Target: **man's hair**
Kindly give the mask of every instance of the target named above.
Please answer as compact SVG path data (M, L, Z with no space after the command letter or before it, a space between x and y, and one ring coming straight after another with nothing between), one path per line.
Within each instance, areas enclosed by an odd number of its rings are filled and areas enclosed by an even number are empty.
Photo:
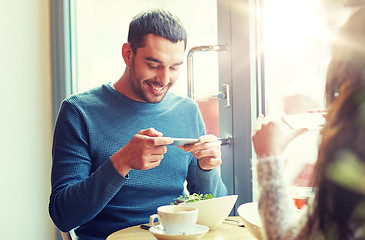
M133 53L136 53L137 49L143 47L145 43L145 39L146 35L151 34L165 38L174 43L176 43L179 41L184 41L184 46L186 49L187 39L187 34L185 29L182 23L179 18L173 15L169 12L165 10L159 9L154 9L139 13L133 18L129 25L128 42L131 46Z

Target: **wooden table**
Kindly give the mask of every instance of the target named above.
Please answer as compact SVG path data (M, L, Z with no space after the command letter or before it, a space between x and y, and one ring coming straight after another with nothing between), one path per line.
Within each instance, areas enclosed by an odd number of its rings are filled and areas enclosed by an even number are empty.
M251 234L246 227L238 227L235 222L226 221L218 226L217 228L206 233L200 240L257 240ZM125 239L132 240L157 240L148 230L141 229L139 225L127 228L126 228L110 234L106 240L121 240ZM242 220L238 215L233 217L228 217L231 219Z

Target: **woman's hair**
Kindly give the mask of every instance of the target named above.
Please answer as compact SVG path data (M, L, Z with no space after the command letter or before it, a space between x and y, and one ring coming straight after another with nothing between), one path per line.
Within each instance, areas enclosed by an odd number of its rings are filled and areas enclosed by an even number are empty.
M185 47L186 49L187 39L187 34L185 29L182 23L179 18L173 15L169 12L161 9L152 9L154 10L145 11L138 14L133 18L129 25L128 42L131 46L133 52L136 53L137 49L143 47L145 43L145 39L146 35L151 34L165 38L169 40L174 43L180 41L184 41Z
M328 70L326 88L326 99L328 106L328 114L325 128L322 131L322 138L318 153L318 159L316 163L313 176L314 186L316 190L313 206L306 225L299 236L310 236L303 239L317 239L312 235L319 232L327 239L349 239L349 229L360 222L364 223L365 219L354 221L354 211L364 199L364 194L344 183L349 176L339 174L344 166L351 168L351 160L355 159L360 167L365 164L365 76L365 8L361 8L355 12L341 29L333 45L333 57ZM364 184L360 176L351 176L359 183Z
M325 91L325 96L326 104L330 105L336 96L340 95L342 89L355 87L365 81L365 13L365 7L362 7L355 12L342 27L339 31L335 40L332 46L332 58L328 67Z
M308 220L307 227L305 235L318 231L327 236L325 239L348 239L349 230L355 223L353 217L354 211L365 199L364 192L361 192L359 186L364 184L363 172L358 176L355 170L361 168L365 169L365 83L352 89L342 92L340 96L333 101L329 108L326 125L322 133L322 141L319 149L318 158L314 173L314 185L317 190L313 205L313 210ZM342 172L344 166L352 171L348 173ZM355 179L356 183L352 182L348 185L348 178ZM365 218L361 221L365 224Z

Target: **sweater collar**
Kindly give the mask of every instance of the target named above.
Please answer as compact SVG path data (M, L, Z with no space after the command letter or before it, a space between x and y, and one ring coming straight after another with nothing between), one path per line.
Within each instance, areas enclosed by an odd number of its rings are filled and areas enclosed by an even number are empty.
M113 87L112 83L107 83L103 85L114 95L119 99L135 110L150 111L160 111L169 105L168 103L172 93L168 92L166 94L162 101L158 103L148 103L136 101L129 98L119 92Z

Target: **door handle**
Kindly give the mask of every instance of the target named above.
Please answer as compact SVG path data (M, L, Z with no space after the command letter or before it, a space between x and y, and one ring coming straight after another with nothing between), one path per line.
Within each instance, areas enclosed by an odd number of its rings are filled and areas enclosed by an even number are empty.
M193 68L193 57L196 52L197 52L220 51L225 52L227 49L226 45L206 45L204 46L199 46L191 48L188 53L187 58L187 93L189 98L195 99L194 91L194 87Z
M195 99L194 90L193 66L193 57L196 52L218 51L225 52L227 51L227 46L225 45L207 45L203 46L199 46L191 48L188 53L187 58L187 89L188 97L194 99ZM218 93L215 97L216 97L223 100L223 107L229 107L230 105L230 89L229 84L222 84L222 91ZM234 139L230 136L223 138L218 138L222 145L231 145L233 140Z

